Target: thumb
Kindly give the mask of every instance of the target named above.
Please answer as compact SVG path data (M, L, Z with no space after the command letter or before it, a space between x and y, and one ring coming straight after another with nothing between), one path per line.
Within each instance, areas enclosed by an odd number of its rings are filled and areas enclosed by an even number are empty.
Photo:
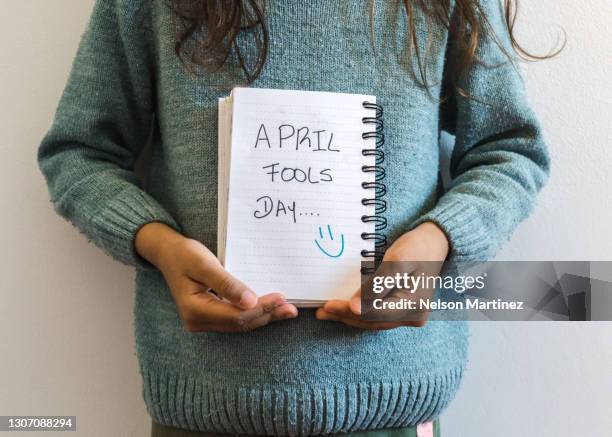
M351 311L352 312L356 315L361 315L361 290L359 289L351 298L349 302L349 307Z
M255 307L257 303L257 296L251 289L238 279L232 275L219 263L210 263L194 276L195 280L202 282L214 290L220 297L224 298L237 307L244 309L249 309Z

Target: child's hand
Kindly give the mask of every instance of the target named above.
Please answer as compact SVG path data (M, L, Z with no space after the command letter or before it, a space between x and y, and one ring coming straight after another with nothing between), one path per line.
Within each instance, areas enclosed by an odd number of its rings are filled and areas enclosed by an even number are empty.
M186 238L164 224L158 223L151 223L142 227L136 236L135 246L138 253L157 267L165 277L186 330L190 332L212 331L221 332L242 332L252 330L275 321L297 317L297 307L286 302L282 294L276 293L263 296L258 299L255 293L225 270L214 254L198 241ZM217 295L208 291L214 289Z
M449 248L449 243L446 236L438 226L429 221L418 226L411 231L406 233L396 240L386 251L383 261L398 262L414 262L417 266L422 262L427 262L423 269L427 270L426 274L430 276L438 274L442 265L448 254ZM317 309L316 316L319 320L328 320L342 322L348 325L360 328L376 330L391 329L402 326L410 326L421 327L425 325L427 321L425 313L421 319L415 321L393 322L374 322L361 320L361 293L359 289L349 301L333 300L329 301L321 308ZM420 274L418 270L412 274ZM436 268L437 272L431 270Z

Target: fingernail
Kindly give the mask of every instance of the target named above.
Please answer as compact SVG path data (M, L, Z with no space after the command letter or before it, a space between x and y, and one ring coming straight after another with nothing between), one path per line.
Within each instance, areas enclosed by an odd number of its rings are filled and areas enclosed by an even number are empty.
M351 310L358 315L361 314L361 299L355 298L351 300L350 305Z
M287 303L284 297L280 297L282 298L276 298L278 299L274 300L274 305L275 307L279 307Z
M244 307L245 308L250 308L256 305L257 301L257 297L256 296L253 292L249 291L246 291L242 293L240 301L240 306Z

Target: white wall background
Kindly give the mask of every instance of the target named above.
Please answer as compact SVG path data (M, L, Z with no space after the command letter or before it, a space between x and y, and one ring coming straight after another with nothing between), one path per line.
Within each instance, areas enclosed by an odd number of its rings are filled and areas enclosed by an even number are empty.
M0 217L0 415L21 414L50 415L78 415L78 436L148 436L149 422L141 398L132 334L132 271L110 260L52 212L44 182L35 164L36 147L49 125L70 68L79 39L93 5L93 0L3 0L0 18L0 167L2 210ZM612 13L611 1L525 0L519 29L523 40L531 49L553 44L560 25L568 32L568 49L555 60L527 66L525 71L532 102L541 118L551 147L554 165L551 181L542 195L536 213L522 226L499 258L511 259L612 260L610 171L612 160L612 88L610 81L612 35L608 24ZM443 433L447 437L514 436L539 437L612 436L612 323L570 324L486 324L474 325L470 367L461 391L443 418Z
M553 166L549 184L542 193L535 214L522 224L498 258L510 260L612 260L612 240L609 227L612 222L612 86L608 75L612 67L612 37L609 20L612 15L612 2L605 0L582 2L567 0L523 0L517 27L521 42L528 48L553 47L561 27L567 32L568 42L566 49L557 59L525 65L524 71L531 101L542 122L551 151ZM450 437L511 436L539 437L612 436L612 322L550 324L533 322L529 323L474 323L470 364L462 389L443 418L442 428Z

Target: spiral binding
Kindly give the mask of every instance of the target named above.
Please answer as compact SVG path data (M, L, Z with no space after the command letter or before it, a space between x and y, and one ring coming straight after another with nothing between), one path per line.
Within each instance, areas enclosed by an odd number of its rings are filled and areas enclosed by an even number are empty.
M375 156L375 165L366 166L362 166L363 173L374 173L375 177L373 182L363 182L361 186L364 189L373 191L374 196L371 198L362 198L361 203L366 206L375 206L375 215L365 215L360 218L363 223L375 223L375 232L365 232L360 235L362 239L368 241L374 241L375 250L361 250L361 257L369 259L373 262L374 267L362 267L361 272L365 275L374 273L376 267L382 260L387 242L386 236L382 232L387 226L387 220L382 214L387 210L387 202L382 198L386 195L387 189L383 181L385 177L385 170L382 165L385 158L383 149L384 143L384 137L383 110L381 105L365 101L362 104L364 108L375 111L375 115L361 118L364 124L374 125L374 130L362 133L362 139L375 139L375 149L362 149L362 156Z

